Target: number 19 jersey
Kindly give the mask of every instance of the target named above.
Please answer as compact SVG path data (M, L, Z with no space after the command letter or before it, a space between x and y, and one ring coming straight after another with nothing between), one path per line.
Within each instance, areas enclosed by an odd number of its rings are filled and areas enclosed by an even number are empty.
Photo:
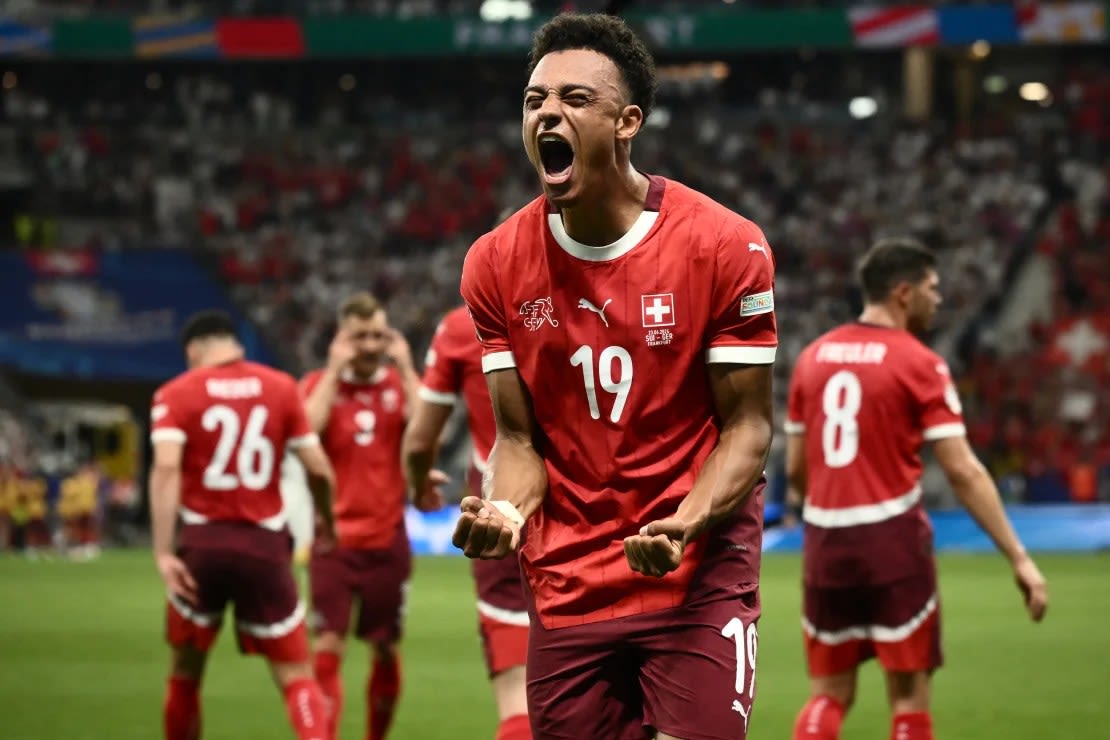
M280 532L285 526L278 468L287 448L318 444L317 436L311 430L293 378L282 372L253 362L237 361L216 366L189 370L159 388L154 395L151 413L151 442L169 441L183 444L180 513L185 524L201 524L216 521L242 521Z
M720 427L708 379L707 363L771 364L777 347L773 297L774 257L758 227L701 194L672 181L652 176L644 210L628 234L609 246L593 247L576 242L566 233L560 216L540 197L474 244L463 267L462 294L477 327L485 373L515 367L527 388L539 429L538 450L546 464L549 486L543 505L527 524L522 559L539 618L549 628L594 622L681 605L706 553L729 548L738 555L732 572L697 573L698 578L720 577L734 584L757 582L762 523L762 497L753 494L734 518L688 546L678 570L659 580L631 572L623 553L623 540L651 521L673 516L718 440Z
M919 481L923 467L920 451L923 442L966 434L959 399L945 361L907 331L854 322L828 332L802 350L794 369L788 397L787 434L804 434L807 487L803 519L807 525L805 541L805 582L818 587L840 587L883 584L931 567L931 530L921 507L922 490Z

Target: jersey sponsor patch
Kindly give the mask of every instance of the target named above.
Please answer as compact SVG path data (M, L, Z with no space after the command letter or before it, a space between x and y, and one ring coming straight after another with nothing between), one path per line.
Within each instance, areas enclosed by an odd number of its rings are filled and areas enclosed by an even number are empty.
M741 305L740 316L745 317L759 315L769 313L774 310L774 299L772 290L746 296L741 299Z

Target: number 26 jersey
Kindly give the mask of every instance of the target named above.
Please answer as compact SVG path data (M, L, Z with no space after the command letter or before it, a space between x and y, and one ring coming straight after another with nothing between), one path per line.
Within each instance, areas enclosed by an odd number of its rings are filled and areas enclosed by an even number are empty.
M537 199L476 242L467 255L461 289L482 343L484 372L515 367L528 390L540 432L537 447L547 466L549 489L542 506L528 523L522 558L540 620L549 628L616 618L681 605L700 562L723 529L738 537L734 550L745 554L737 571L727 576L735 582L757 582L762 520L761 496L752 495L734 520L688 546L679 569L661 580L632 573L624 557L623 540L651 521L673 516L718 440L720 427L708 379L707 363L771 364L777 347L773 297L774 258L759 227L704 196L671 180L652 176L643 212L626 236L606 247L593 247L574 242L544 198Z

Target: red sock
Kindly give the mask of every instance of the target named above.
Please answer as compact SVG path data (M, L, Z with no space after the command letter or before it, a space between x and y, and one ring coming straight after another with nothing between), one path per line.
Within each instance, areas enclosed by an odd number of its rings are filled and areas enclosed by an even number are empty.
M367 740L385 740L393 715L401 684L400 661L396 655L382 660L374 660L371 675L367 689L368 731Z
M328 737L337 737L338 720L341 713L343 702L343 687L341 678L339 674L340 656L332 652L317 652L315 658L315 677L328 703Z
M529 719L526 714L509 716L500 722L495 740L531 740L532 736Z
M900 712L893 717L891 736L891 740L934 740L931 719L931 715L927 712Z
M798 714L792 736L792 740L838 740L841 726L845 715L845 709L838 701L828 696L817 696L811 698Z
M327 702L316 680L307 678L292 681L284 689L286 708L298 740L330 740L334 736L329 734Z
M178 676L171 676L168 681L163 710L164 730L166 740L196 740L200 738L201 718L199 700L199 683L195 679Z

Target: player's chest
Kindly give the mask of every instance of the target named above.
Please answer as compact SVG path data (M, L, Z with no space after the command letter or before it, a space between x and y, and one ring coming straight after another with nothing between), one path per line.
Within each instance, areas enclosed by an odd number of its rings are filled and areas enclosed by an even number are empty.
M327 435L330 447L369 447L386 439L393 441L399 438L404 425L404 399L400 390L392 387L381 388L373 387L345 387L340 390L334 402Z

